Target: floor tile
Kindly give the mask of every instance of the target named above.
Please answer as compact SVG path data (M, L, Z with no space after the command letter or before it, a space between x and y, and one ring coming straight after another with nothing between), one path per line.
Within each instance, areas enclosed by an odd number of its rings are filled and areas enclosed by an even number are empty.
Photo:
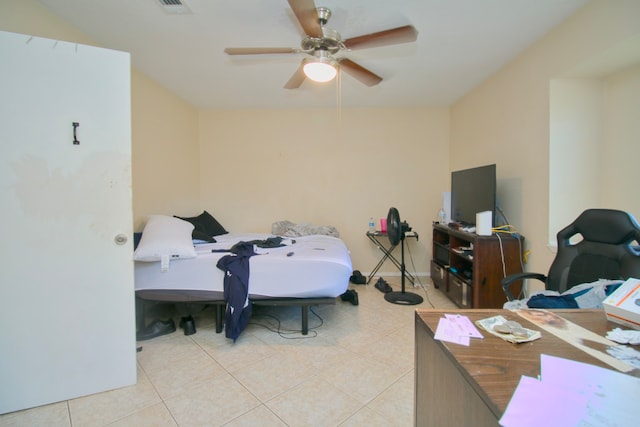
M412 424L404 424L396 423L385 418L370 409L366 406L364 406L355 414L339 425L341 427L363 427L361 426L373 427L405 426L409 427Z
M199 346L188 336L186 336L179 330L171 334L162 336L145 341L140 341L136 344L142 349L137 355L138 362L143 368L151 371L173 363L178 363L184 356L199 351Z
M339 389L351 396L355 397L361 404L366 404L394 383L406 372L392 365L387 365L367 358L357 357L346 358L338 364L321 372L322 377Z
M387 366L392 366L398 369L405 371L413 368L415 362L414 349L413 330L403 326L381 337L365 346L360 346L352 350L365 357L369 358Z
M229 372L235 371L248 365L274 355L277 351L250 333L241 334L234 344L230 339L225 338L224 333L217 334L214 329L205 329L197 332L193 338L207 353Z
M86 426L103 426L127 416L147 407L160 402L160 398L144 372L139 367L137 371L137 384L126 387L69 400L69 411L73 425Z
M288 426L270 410L263 404L252 410L236 418L223 426L228 427L253 427L257 426L264 427L283 427Z
M66 427L75 426L158 426L162 427L217 426L402 426L413 426L414 338L414 317L416 308L456 308L445 295L428 282L422 287L406 286L406 290L423 296L424 302L416 307L386 302L384 294L373 287L373 280L370 285L349 285L358 293L359 305L355 306L338 298L336 304L311 307L309 314L309 335L301 335L301 311L299 307L258 307L249 325L235 343L215 332L214 309L193 306L197 332L186 337L180 328L175 333L136 343L143 349L138 354L138 383L133 386L0 416L0 427L41 425ZM151 320L173 318L177 326L185 311L173 304L159 304L148 311ZM396 291L400 289L399 277L386 278Z
M396 382L370 402L366 406L384 418L390 423L396 425L409 426L413 424L414 412L414 371L411 370Z
M209 379L193 387L187 391L166 400L166 405L180 427L220 426L259 406L260 402L244 387L228 374Z
M314 374L311 364L305 362L300 360L294 355L287 353L282 353L267 358L255 363L246 366L232 373L234 377L257 397L261 402L265 402L282 393L296 386Z
M192 352L184 354L181 358L161 365L155 365L150 368L145 368L145 371L154 387L157 391L161 398L166 399L184 393L189 393L193 386L215 377L226 373L223 367L214 360L203 350L198 345Z
M131 415L121 419L109 425L109 427L177 427L178 425L167 408L162 402L154 405L150 406Z
M53 427L71 427L71 422L69 414L68 404L66 401L15 412L0 415L0 427L44 426Z
M362 406L359 402L330 383L319 377L313 377L269 401L265 404L270 409L289 426L307 426L311 427L334 426L338 425L356 412Z

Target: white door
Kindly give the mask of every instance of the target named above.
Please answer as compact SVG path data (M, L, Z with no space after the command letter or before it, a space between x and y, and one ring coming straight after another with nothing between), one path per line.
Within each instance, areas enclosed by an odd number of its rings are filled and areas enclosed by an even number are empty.
M0 31L0 252L0 414L130 385L136 382L135 325L132 249L130 60L126 53Z

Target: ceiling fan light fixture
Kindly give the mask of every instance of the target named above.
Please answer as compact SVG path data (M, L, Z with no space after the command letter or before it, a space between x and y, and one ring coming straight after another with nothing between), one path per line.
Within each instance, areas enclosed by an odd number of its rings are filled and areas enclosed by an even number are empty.
M337 62L331 58L327 52L323 51L317 51L313 59L304 59L303 70L305 76L311 80L322 83L330 81L334 79L337 73Z

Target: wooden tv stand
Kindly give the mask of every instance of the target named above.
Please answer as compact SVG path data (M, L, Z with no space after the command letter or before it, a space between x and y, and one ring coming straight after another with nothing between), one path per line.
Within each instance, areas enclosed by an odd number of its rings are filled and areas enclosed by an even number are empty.
M479 236L474 233L465 232L445 225L433 224L431 278L435 286L443 292L460 308L501 308L507 300L500 283L503 278L514 273L522 272L522 256L524 237L502 233L489 236ZM521 284L514 284L513 291L515 296L520 292Z

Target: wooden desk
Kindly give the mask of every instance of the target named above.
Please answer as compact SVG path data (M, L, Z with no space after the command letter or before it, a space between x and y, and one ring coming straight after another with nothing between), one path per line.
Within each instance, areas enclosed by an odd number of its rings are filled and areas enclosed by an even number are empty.
M497 426L523 374L536 378L540 373L540 354L546 354L587 363L611 369L608 365L549 333L542 331L542 339L522 344L511 344L482 330L484 339L472 339L469 347L433 339L439 320L446 313L457 313L468 316L472 321L500 314L510 320L515 320L530 329L541 329L508 310L481 309L459 310L437 310L417 309L415 318L415 425L423 426ZM608 322L602 310L555 310L557 314L574 323L603 336L610 330L621 325ZM636 369L629 374L640 377L640 370Z

